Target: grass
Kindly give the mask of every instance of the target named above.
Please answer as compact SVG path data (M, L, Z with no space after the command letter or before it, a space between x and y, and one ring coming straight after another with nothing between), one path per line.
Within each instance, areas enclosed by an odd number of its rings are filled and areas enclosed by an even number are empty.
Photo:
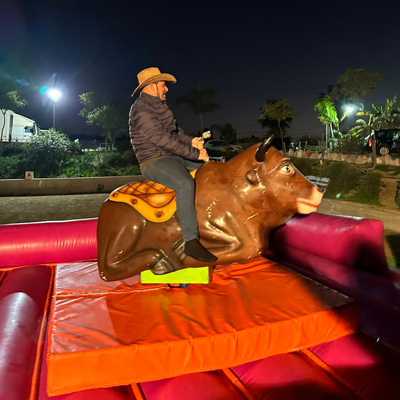
M391 175L394 176L395 176L400 174L400 167L387 165L377 165L376 167L376 171L377 170L385 172L392 172Z

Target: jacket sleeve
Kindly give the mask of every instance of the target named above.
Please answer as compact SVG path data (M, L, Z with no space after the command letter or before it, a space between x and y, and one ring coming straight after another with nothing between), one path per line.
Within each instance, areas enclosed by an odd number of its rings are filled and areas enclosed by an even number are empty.
M158 120L156 115L152 110L146 109L148 110L141 110L132 117L136 126L144 135L149 141L159 148L163 149L175 155L192 160L197 160L199 156L199 150L191 146L191 140L189 145L186 138L184 142L180 140L180 135L170 133L165 130Z
M192 141L194 138L194 137L187 135L179 125L177 123L177 132L180 141L185 143L191 147L192 145Z

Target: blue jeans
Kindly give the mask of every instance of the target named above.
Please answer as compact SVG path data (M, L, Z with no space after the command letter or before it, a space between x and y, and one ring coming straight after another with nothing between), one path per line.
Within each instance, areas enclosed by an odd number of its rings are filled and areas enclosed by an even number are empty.
M146 180L150 180L161 184L176 192L177 212L183 236L185 242L199 238L198 229L197 216L194 203L195 193L195 183L189 172L200 167L202 163L191 161L175 156L167 156L147 165L141 169L142 174Z

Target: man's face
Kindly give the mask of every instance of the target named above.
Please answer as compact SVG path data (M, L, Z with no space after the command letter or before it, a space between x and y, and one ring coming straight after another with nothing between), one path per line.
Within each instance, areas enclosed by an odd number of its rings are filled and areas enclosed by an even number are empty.
M166 99L166 93L168 92L168 88L165 82L163 81L161 81L156 84L157 85L158 93L158 97L162 100L160 101L165 101Z

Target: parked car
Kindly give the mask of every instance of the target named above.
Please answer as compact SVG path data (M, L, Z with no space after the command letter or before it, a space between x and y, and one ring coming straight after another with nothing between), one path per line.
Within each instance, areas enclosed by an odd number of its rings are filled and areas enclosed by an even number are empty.
M381 129L383 130L373 131L371 136L367 136L364 142L364 150L368 151L372 151L372 135L376 134L376 146L377 154L383 156L393 152L397 152L400 151L400 129Z
M231 144L227 145L221 140L211 140L206 143L204 147L209 150L220 151L224 152L225 151L235 151L239 152L243 150L243 147L239 145Z

